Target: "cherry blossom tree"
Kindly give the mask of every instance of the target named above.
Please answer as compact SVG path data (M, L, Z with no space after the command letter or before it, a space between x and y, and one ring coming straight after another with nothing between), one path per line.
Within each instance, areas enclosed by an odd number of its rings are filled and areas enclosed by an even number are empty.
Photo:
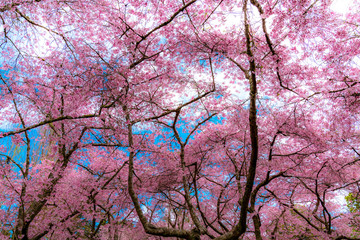
M347 208L339 199L350 196L353 203L358 202L359 182L359 77L358 56L360 50L358 1L345 17L333 11L329 0L278 1L272 0L247 0L129 1L5 0L0 5L2 32L0 46L2 53L0 79L2 124L9 126L1 130L1 138L21 147L23 154L16 158L10 153L10 146L4 144L1 149L0 174L0 233L3 239L186 239L190 240L211 239L221 240L252 239L360 239L357 210ZM36 143L47 148L39 157Z

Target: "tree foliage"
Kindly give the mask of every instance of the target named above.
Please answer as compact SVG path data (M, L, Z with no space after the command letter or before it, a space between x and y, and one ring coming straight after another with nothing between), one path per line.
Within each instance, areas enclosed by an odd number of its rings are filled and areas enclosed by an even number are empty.
M79 1L57 0L4 0L0 4L1 41L0 103L2 123L13 127L1 130L1 139L8 139L22 150L21 158L11 158L7 144L2 147L0 166L0 231L2 238L23 239L186 239L190 240L211 239L221 240L254 239L360 239L355 231L357 213L336 200L348 191L357 196L359 189L359 76L358 57L360 52L358 1L344 16L333 11L330 0L180 0L147 1L83 0ZM47 150L39 158L36 146L46 146ZM30 133L41 128L36 135Z

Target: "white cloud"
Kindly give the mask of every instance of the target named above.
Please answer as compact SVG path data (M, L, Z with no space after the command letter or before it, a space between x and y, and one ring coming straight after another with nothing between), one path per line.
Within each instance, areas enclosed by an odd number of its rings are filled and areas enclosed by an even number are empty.
M336 12L342 14L346 14L354 3L354 1L352 0L334 0L331 5L331 9Z

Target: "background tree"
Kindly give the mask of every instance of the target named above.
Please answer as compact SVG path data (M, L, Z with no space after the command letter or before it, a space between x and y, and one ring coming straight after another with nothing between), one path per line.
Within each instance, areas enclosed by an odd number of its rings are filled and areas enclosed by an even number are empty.
M197 0L185 1L74 1L31 1L6 1L0 5L0 15L3 29L2 48L2 69L7 71L1 78L1 94L2 120L15 124L13 129L3 132L1 137L26 146L26 157L11 162L5 157L1 164L1 200L5 214L0 221L4 236L16 239L120 239L130 235L137 238L212 239L265 239L311 237L327 239L354 239L351 213L334 200L345 191L353 192L358 183L358 83L357 57L359 53L358 14L349 11L345 21L331 9L331 2L325 0L309 1L264 1L260 0L222 1ZM29 132L40 127L52 132L45 140L52 143L51 157L35 161Z

